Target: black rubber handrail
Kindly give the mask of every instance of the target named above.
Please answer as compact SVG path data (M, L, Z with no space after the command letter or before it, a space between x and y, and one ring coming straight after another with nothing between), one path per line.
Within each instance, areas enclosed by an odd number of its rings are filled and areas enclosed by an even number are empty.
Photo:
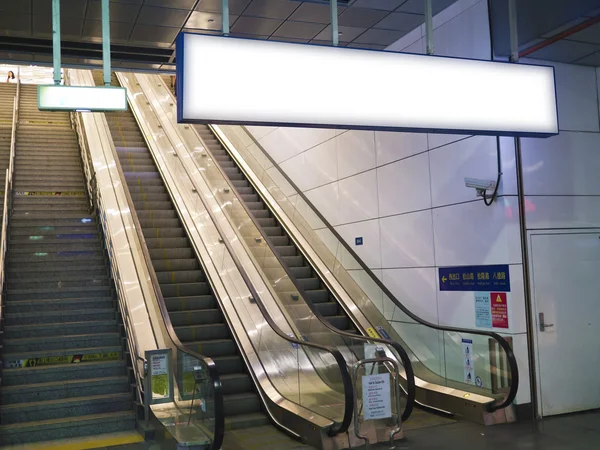
M141 245L142 254L150 276L152 286L157 299L160 311L169 336L176 348L183 353L187 354L194 358L204 362L213 385L214 400L215 430L210 450L220 450L223 442L225 430L224 407L223 389L218 370L213 360L209 357L200 354L184 346L179 339L173 327L154 267L147 246L132 198L126 183L124 173L114 145L110 146L115 165L120 178L123 182L123 188L128 206L131 212L135 230ZM145 395L151 395L149 392Z
M510 390L505 400L499 404L492 403L487 406L488 411L492 412L509 406L515 399L519 384L519 373L516 358L512 349L506 340L497 333L480 330L474 330L456 327L446 327L429 322L421 318L413 313L401 303L363 261L352 248L331 225L318 209L314 207L310 201L306 196L286 173L280 169L277 163L246 128L243 125L242 128L272 164L312 210L327 228L353 257L376 285L390 298L394 304L408 316L416 322L428 327L441 331L486 336L495 339L505 352L510 368L511 377L510 384L511 382Z
M328 320L321 314L310 299L306 292L290 269L289 265L283 259L278 252L261 225L251 212L238 190L233 184L213 155L209 148L205 145L205 150L210 156L215 163L215 166L221 175L228 183L229 187L260 234L263 240L269 247L271 251L286 273L315 316L327 329L336 334L345 337L362 341L367 341L379 343L392 346L398 354L403 364L405 370L407 385L407 400L405 408L402 414L402 421L406 421L410 416L414 407L416 395L416 386L413 369L408 355L404 348L397 342L386 339L374 338L362 335L353 334L339 329L330 324ZM215 135L221 143L223 147L227 152L227 147L221 140L219 136Z
M352 421L353 413L354 389L353 391L352 380L345 361L341 353L338 349L322 345L304 341L289 336L281 330L271 317L260 296L247 274L228 240L222 238L226 235L217 220L211 207L206 204L206 199L200 194L201 190L196 181L188 172L184 164L182 164L196 192L229 253L244 282L247 286L256 304L267 323L278 336L289 342L300 346L304 346L317 349L332 354L338 366L341 375L344 392L344 413L342 421L338 423L334 421L334 425L328 430L328 434L331 436L347 432ZM172 151L176 152L174 146ZM152 108L155 115L156 111Z

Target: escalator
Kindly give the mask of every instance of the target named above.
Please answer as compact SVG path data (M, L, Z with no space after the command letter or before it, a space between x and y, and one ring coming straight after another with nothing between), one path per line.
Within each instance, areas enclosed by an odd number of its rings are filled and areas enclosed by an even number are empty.
M352 333L358 333L350 318L305 257L295 244L278 220L258 194L250 182L207 125L197 125L196 128L211 154L213 158L220 166L250 211L256 222L261 228L264 236L268 238L292 277L296 279L297 286L303 290L303 296L334 327L340 330Z
M213 292L198 261L159 172L131 111L105 113L125 177L147 245L155 272L176 333L181 342L189 348L213 359L219 372L223 386L225 418L227 429L255 427L269 422L267 415L261 411L261 402L236 343L233 338ZM94 72L94 79L97 85L101 85L101 73ZM114 73L112 77L112 85L119 85Z

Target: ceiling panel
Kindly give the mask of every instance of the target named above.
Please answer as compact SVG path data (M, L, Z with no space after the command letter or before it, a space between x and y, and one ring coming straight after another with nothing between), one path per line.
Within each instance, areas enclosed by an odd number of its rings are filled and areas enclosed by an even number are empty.
M273 35L268 38L268 40L273 41L287 42L296 43L301 43L305 44L309 42L309 40L308 39L304 39L287 37L282 37L274 35Z
M185 25L185 29L221 31L222 27L222 14L198 11L193 11ZM230 23L231 24L237 20L238 16L229 15Z
M265 40L269 38L269 36L267 35L256 35L249 33L240 33L232 32L231 35L235 37L251 39L258 39Z
M266 18L285 19L289 17L296 9L300 7L301 3L297 1L277 0L252 0L243 13L243 15L248 16L262 17Z
M306 2L305 2L300 5L300 7L290 16L290 20L298 21L319 23L326 24L330 24L330 6Z
M2 0L0 3L0 11L3 12L19 13L23 13L27 14L31 12L31 2L27 0L28 1L10 1Z
M352 41L365 32L368 28L358 27L351 27L339 26L338 29L340 34L339 39L340 42L350 42ZM328 41L331 46L331 26L327 26L320 34L315 37L315 39L320 40Z
M61 0L60 10L61 14L61 18L84 18L88 0ZM33 14L41 15L52 16L52 0L33 0ZM20 2L29 1L27 0L13 0Z
M132 4L112 3L111 1L110 8L110 15L111 21L134 23L140 10L140 6ZM86 16L87 19L96 20L101 20L101 0L90 0Z
M380 10L376 10L361 8L352 7L348 8L339 15L338 23L343 26L360 27L366 28L371 27L389 14L387 11Z
M568 37L567 39L576 41L592 43L596 44L600 44L600 23L597 23L591 26Z
M401 5L407 1L405 0L356 0L350 7L357 7L373 9L377 9L387 11L393 11Z
M346 47L351 48L363 49L374 50L382 50L386 48L387 47L386 45L366 44L355 43L351 43Z
M61 18L61 38L64 40L73 40L73 38L80 38L83 25L83 19L71 18ZM47 37L52 37L52 20L51 16L41 15L33 15L33 25L34 31L33 36L42 38Z
M128 40L133 28L133 24L120 22L111 22L110 27L111 40L115 43L124 43ZM87 40L91 40L97 42L101 41L102 37L102 25L101 21L93 20L86 20L83 29L83 37Z
M399 39L407 33L402 31L384 30L373 29L369 29L355 40L356 43L369 44L386 45L384 46L390 45Z
M323 24L318 24L302 22L286 21L275 31L274 36L277 37L283 37L299 39L307 41L312 39L323 30L324 26Z
M194 5L195 0L146 0L143 5L151 6L155 6L168 8L181 9L189 11Z
M231 31L237 33L265 36L271 35L283 22L281 19L273 19L249 17L242 16L231 26Z
M404 12L420 14L424 14L425 4L425 0L408 0L399 7L397 11ZM455 2L457 0L432 0L432 8L433 16Z
M586 57L576 61L577 64L585 65L595 67L600 67L600 52L597 52L592 55L586 56Z
M528 56L530 58L562 62L571 63L577 60L590 55L600 50L600 45L569 41L567 40L559 40L539 50Z
M196 10L200 11L211 12L221 12L222 8L222 4L221 0L201 0L199 4L197 5ZM230 14L240 15L248 5L250 2L250 0L229 0L229 8Z
M374 28L381 29L392 30L411 31L420 26L424 21L424 16L422 15L393 12L375 25Z
M0 29L4 35L5 34L12 36L31 36L31 16L27 14L20 14L3 12L0 16Z
M141 43L147 43L152 42L163 45L165 44L171 44L174 40L180 29L171 27L164 27L140 24L134 25L134 30L129 40Z
M151 25L155 25L163 27L182 27L189 14L189 11L166 8L143 6L137 21L138 24Z

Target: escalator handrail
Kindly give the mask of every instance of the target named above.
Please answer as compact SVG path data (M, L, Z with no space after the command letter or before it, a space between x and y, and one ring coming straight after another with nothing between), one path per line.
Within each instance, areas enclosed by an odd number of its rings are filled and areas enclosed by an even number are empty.
M497 341L504 351L506 355L510 368L511 378L511 384L509 393L503 402L499 404L493 404L488 405L488 411L492 412L509 406L515 399L519 384L519 373L516 358L512 349L506 340L496 332L480 330L474 330L463 328L438 325L425 320L413 313L397 299L385 285L364 262L347 242L341 236L317 208L315 208L305 194L298 187L285 171L281 170L277 163L245 126L240 126L271 163L304 201L343 246L358 263L371 279L392 301L395 305L414 321L423 325L440 331L473 334L490 337Z
M334 424L327 433L331 436L347 432L353 417L354 390L351 376L344 358L338 349L318 344L297 339L288 335L282 331L272 318L244 268L228 239L223 238L226 234L216 218L213 210L207 203L203 195L200 195L201 189L198 185L195 177L190 174L184 163L182 165L211 220L221 238L245 284L248 288L260 311L267 323L279 337L293 344L317 349L332 354L339 368L342 380L344 391L344 414L341 422L334 422ZM173 150L177 155L177 149L173 145Z
M132 198L128 188L123 188L134 225L134 228L140 243L143 257L147 267L151 282L164 323L170 339L178 350L191 356L196 359L203 361L207 368L210 378L213 382L214 396L215 426L214 435L210 448L212 450L219 450L222 446L225 430L223 389L219 373L213 360L209 357L200 354L184 346L179 339L172 324L156 273L154 269L145 238L143 234L142 230ZM108 146L110 147L117 171L121 180L126 180L121 164L114 145Z
M388 339L374 338L362 335L356 335L339 329L330 324L328 320L320 313L308 296L296 277L292 272L288 265L276 249L263 228L242 198L237 187L232 184L231 181L215 158L212 152L199 135L198 137L204 147L204 151L208 154L215 163L214 165L224 179L251 221L259 232L263 240L268 246L275 257L284 270L296 289L308 305L311 311L324 326L332 332L345 337L362 341L366 341L389 345L398 353L404 367L407 384L407 399L406 406L402 414L402 421L407 421L413 411L416 395L416 386L413 368L408 355L404 348L397 342ZM214 134L227 152L227 146L221 140L219 136Z

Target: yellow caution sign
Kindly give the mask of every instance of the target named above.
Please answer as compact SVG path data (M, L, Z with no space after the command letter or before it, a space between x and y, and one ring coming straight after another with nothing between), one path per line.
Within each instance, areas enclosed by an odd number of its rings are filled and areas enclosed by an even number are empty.
M370 327L366 329L368 336L372 338L380 338L379 334L376 332L374 328Z

